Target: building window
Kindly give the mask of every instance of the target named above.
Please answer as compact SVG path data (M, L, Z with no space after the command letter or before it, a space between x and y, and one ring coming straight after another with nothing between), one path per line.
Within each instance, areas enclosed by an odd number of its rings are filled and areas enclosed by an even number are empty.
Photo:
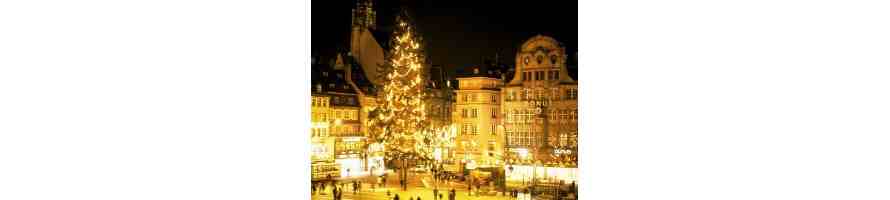
M497 125L493 123L491 125L491 129L490 134L492 135L496 135L496 129Z
M528 89L523 88L522 90L522 94L521 96L522 100L525 100L530 99L530 90Z
M559 74L560 74L558 70L554 70L554 78L555 80L559 80L560 78L559 79Z
M476 94L471 94L471 102L477 102L478 100L477 96L479 95Z
M463 110L462 108L462 115L461 113L462 118L468 118L468 111L465 107Z
M491 95L491 103L497 103L497 95Z
M491 117L493 118L497 118L497 108L491 108Z
M465 104L466 102L470 102L470 95L468 94L464 94L464 100Z
M472 112L470 118L477 118L478 114L478 109L474 108L473 107Z
M526 73L521 73L521 79L522 81L526 81L527 80L527 76Z
M555 88L554 88L552 89L551 90L551 99L554 100L559 100L560 95L559 94L559 89Z
M572 121L577 121L577 117L578 117L577 113L577 109L573 109L575 110L572 110L570 116L571 114Z
M478 130L475 126L474 124L468 123L464 123L463 125L462 132L466 135L476 135L478 134Z

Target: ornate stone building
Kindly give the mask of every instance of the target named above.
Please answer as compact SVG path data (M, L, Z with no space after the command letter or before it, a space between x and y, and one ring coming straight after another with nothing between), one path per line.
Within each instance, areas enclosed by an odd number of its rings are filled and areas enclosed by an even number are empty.
M502 107L506 117L504 122L506 133L507 160L511 163L533 163L540 162L544 165L576 166L577 160L577 140L578 136L577 121L578 106L577 99L577 82L570 76L566 66L568 58L563 45L551 37L537 35L524 42L515 56L516 66L515 74L507 83L503 90L504 100Z

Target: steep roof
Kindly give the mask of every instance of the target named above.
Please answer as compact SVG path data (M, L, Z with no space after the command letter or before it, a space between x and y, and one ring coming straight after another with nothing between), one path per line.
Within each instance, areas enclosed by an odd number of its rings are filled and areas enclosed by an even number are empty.
M369 80L367 73L364 70L364 69L360 64L354 57L350 56L346 56L345 61L351 70L351 78L353 82L363 94L371 96L376 96L378 88Z
M311 64L311 84L310 89L313 94L323 94L333 92L347 94L356 94L355 90L349 85L346 79L344 70L335 70L329 63L321 62L315 62ZM325 59L317 59L321 61Z
M372 36L376 41L384 50L389 49L390 45L389 42L392 36L393 32L388 28L381 28L379 29L370 29L369 32L370 32Z
M500 79L507 69L509 67L505 65L499 65L494 62L485 61L484 64L466 67L457 69L455 76L459 78L472 77L483 77L496 78Z

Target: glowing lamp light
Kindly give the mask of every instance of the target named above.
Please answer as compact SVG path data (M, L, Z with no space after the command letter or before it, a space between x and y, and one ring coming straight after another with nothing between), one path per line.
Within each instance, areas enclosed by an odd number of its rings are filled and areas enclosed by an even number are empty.
M529 156L528 149L522 148L518 149L517 150L517 151L522 159L528 159Z

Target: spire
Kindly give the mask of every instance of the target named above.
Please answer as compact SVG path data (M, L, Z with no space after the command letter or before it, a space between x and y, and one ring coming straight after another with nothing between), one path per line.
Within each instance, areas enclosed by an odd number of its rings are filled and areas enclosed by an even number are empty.
M357 28L376 29L376 13L373 8L373 2L370 0L358 0L354 9L352 9L352 21L353 27Z

